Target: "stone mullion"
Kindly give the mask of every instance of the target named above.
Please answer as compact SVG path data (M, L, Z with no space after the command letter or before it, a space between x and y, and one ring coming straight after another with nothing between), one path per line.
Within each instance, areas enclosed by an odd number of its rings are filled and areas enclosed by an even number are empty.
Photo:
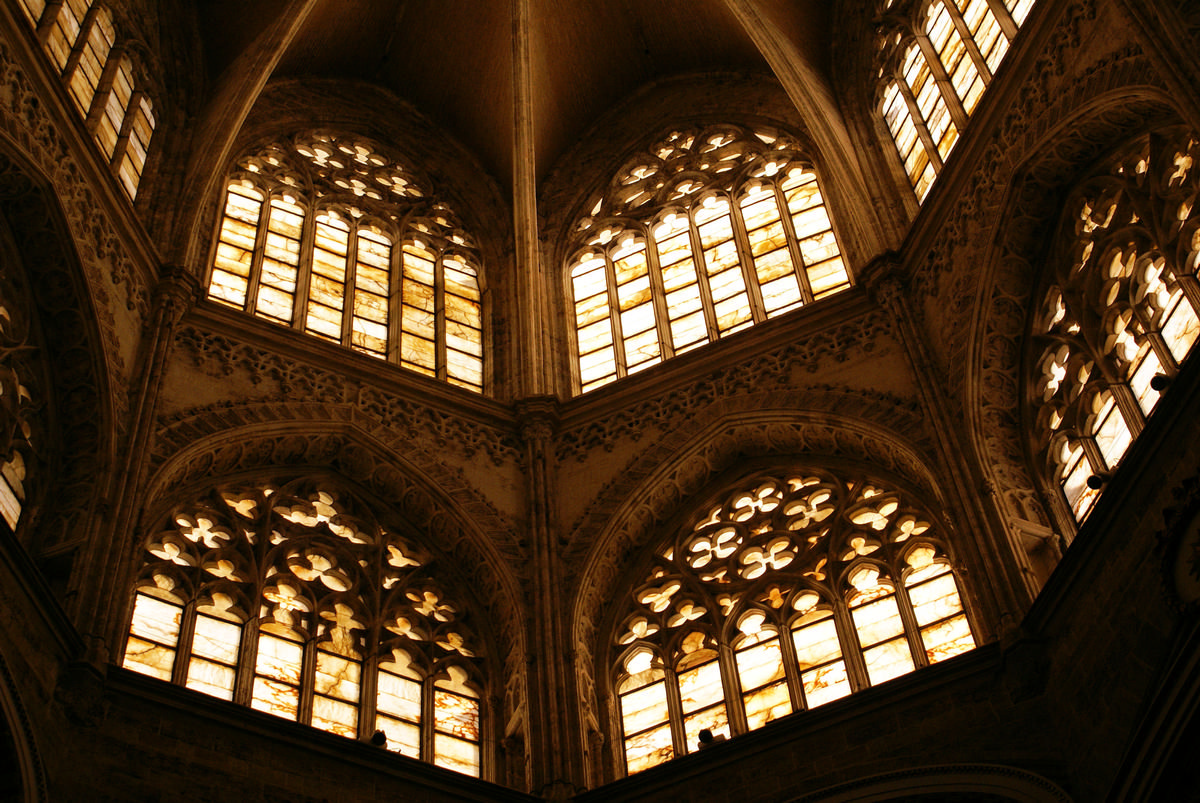
M93 4L80 22L79 30L67 60L62 70L62 78L69 91L75 72L78 68L83 52L87 47L98 16L101 9L100 4Z
M841 651L842 661L851 684L851 692L858 692L871 686L864 653L850 607L843 597L834 601L832 613Z
M138 119L142 114L141 103L147 94L142 90L138 89L132 93L122 119L122 123L110 162L120 180L120 168L128 152L129 141Z
M696 277L697 287L700 296L709 342L716 342L720 336L715 307L709 282L707 267L698 230L689 211L685 213L688 225L687 233L691 260ZM731 198L731 221L733 203Z
M627 362L620 306L619 292L615 267L606 249L602 255L604 263L606 293L610 311L609 315L610 329L613 338L614 366L615 375L618 379L627 375Z
M528 711L528 751L532 759L532 791L551 800L564 800L580 792L586 783L579 701L570 631L570 616L573 609L573 597L562 598L569 587L559 555L557 530L552 512L556 492L553 432L557 421L556 403L552 396L520 401L517 406L520 436L524 446L525 496L530 548L526 584L530 608L527 689Z
M363 658L359 661L360 669L357 734L360 739L369 740L375 732L379 656L377 650L379 639L376 635L363 652ZM374 628L371 632L378 632Z
M255 245L247 278L246 298L242 309L252 315L256 314L257 298L265 256L265 248L273 211L272 201L275 193L267 193L259 218L259 224L256 229ZM228 190L225 197L228 205Z
M927 157L934 166L935 174L940 172L944 165L936 143L933 139L915 96L905 77L898 74L894 79L908 110L919 140L926 153ZM921 175L915 177L908 174L908 169L905 158L901 155L901 164L913 187ZM893 143L895 138L893 134Z
M175 658L172 673L171 682L177 685L185 686L190 662L197 612L198 600L192 599L184 606L179 627L179 635L176 645Z
M937 90L950 115L952 122L960 133L966 126L969 118L954 86L951 78L939 54L934 47L927 34L921 33L915 39L925 59L929 70L935 82Z
M718 664L721 677L727 720L730 726L730 736L749 731L742 690L740 674L737 669L736 652L726 639L722 638L718 646Z
M130 598L127 592L136 568L137 556L131 547L136 538L139 503L148 467L156 420L157 403L177 327L184 314L195 303L199 290L194 276L183 267L166 271L156 290L155 304L142 341L141 369L133 395L134 404L129 416L134 425L125 444L125 451L114 472L120 479L112 497L115 501L108 519L101 524L99 533L89 539L77 565L84 567L112 567L93 574L91 583L80 580L81 572L74 572L71 592L66 598L75 600L71 611L87 642L87 659L99 663L108 663L119 651L124 638L125 608Z
M304 210L297 266L297 278L293 308L292 328L304 332L312 275L312 268L315 254L316 224L316 205L300 207ZM256 277L261 275L262 260L265 253L265 232L263 243L256 243L255 262L256 269L252 275Z
M993 77L992 71L988 66L977 41L967 25L961 13L953 3L947 3L945 7L955 30L961 39L969 57L973 62L979 74L986 85L990 83Z
M656 315L656 325L660 346L661 359L666 360L675 356L675 352L670 327L670 311L666 301L667 293L656 247L652 247L652 233L647 233L644 242L644 251L651 289L651 301Z
M907 592L907 588L898 576L893 576L893 580L895 589L894 594L901 621L903 625L905 638L910 650L914 668L921 668L929 665L918 623Z
M257 662L259 627L258 618L254 615L261 599L261 588L255 588L255 596L250 599L250 618L243 624L242 637L238 652L238 666L235 672L235 683L233 697L233 702L243 706L250 707L253 697L253 688Z
M1010 44L1015 38L1019 30L1018 26L1010 11L1002 0L987 0L987 5L1000 26L1002 33L1008 40Z
M766 312L759 284L748 230L736 192L730 192L730 218L733 238L740 257L739 262L752 312L752 320L756 324L766 320ZM777 203L777 213L779 208Z
M124 46L116 45L110 50L99 80L92 101L85 118L85 126L89 133L95 135L101 117L105 111L117 73L125 56ZM125 114L125 121L129 116L129 109L133 108L136 98L131 96L130 102ZM118 135L118 143L114 147L114 153L110 160L115 164L119 162L117 155L116 147L120 144ZM126 125L122 124L122 131L126 130Z
M342 319L341 344L352 348L354 306L356 293L358 258L359 230L358 225L351 225L347 240L347 254L342 297L344 305ZM444 332L439 332L438 343L445 344ZM441 275L440 269L435 275ZM438 320L443 321L444 314ZM353 222L352 217L349 222Z
M931 338L919 331L898 279L885 276L876 286L874 294L888 316L905 351L909 365L915 376L922 408L928 421L953 506L964 515L959 531L979 533L979 538L964 537L953 540L957 553L968 557L967 565L975 567L982 581L964 590L979 601L988 615L979 618L989 629L1015 624L1031 601L1031 590L1017 562L1003 558L1007 549L1016 553L1021 545L1013 543L1014 535L1004 527L996 502L986 485L980 467L964 445L965 436L949 409L949 400L944 397L943 382L925 345Z
M799 658L793 637L791 628L785 624L780 626L778 633L781 657L786 681L792 703L793 712L805 710L809 707L803 691L803 681L799 664Z
M795 227L791 210L787 203L786 194L779 183L774 183L773 187L787 246L799 286L803 303L807 304L812 302L815 296L810 283ZM825 195L822 193L822 203Z
M65 0L47 0L46 4L41 17L36 26L35 32L38 43L44 48L48 42L50 34L53 29Z

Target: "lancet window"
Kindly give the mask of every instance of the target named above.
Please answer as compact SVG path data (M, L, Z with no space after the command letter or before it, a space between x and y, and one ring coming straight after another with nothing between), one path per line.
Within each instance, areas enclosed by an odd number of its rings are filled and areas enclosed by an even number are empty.
M1200 259L1200 213L1193 207L1200 184L1200 143L1191 132L1179 129L1142 138L1124 157L1110 163L1080 185L1066 206L1052 267L1053 278L1035 322L1036 359L1029 393L1036 422L1036 451L1063 496L1075 520L1082 521L1094 506L1109 475L1117 468L1200 336L1200 284L1196 281Z
M578 387L585 392L849 287L850 280L827 210L817 175L798 142L782 132L726 126L673 130L627 162L577 225L568 269L574 313Z
M439 582L435 562L410 538L381 524L353 494L324 481L296 480L281 484L247 484L218 488L171 512L144 544L144 565L138 576L123 664L126 668L346 737L365 738L383 730L388 750L472 775L480 775L482 696L480 652L464 603Z
M659 549L628 600L631 610L618 624L614 646L618 717L626 769L630 774L697 749L702 728L727 737L752 730L781 717L815 707L972 649L976 643L965 613L950 554L935 518L911 494L864 476L805 469L756 475L717 500Z
M365 139L318 132L297 137L293 142L272 145L239 160L230 175L214 250L208 297L265 319L477 392L483 391L482 303L479 256L473 241L448 207L432 198L428 189L404 164Z
M880 37L877 42L877 103L919 201L924 199L1031 8L1032 0L886 0Z
M139 72L131 50L121 38L108 8L91 0L65 0L47 3L43 0L21 0L21 6L51 62L61 75L69 94L99 149L131 199L136 197L156 122L152 102L142 82L136 77Z

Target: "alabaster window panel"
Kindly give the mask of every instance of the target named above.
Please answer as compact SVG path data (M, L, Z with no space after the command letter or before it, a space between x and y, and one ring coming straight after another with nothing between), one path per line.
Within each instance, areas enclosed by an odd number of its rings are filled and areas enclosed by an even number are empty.
M1200 144L1191 131L1176 129L1143 137L1124 154L1106 164L1078 186L1066 205L1049 266L1051 282L1043 297L1032 335L1035 353L1027 390L1035 423L1035 458L1061 493L1075 520L1082 521L1094 506L1106 482L1134 442L1200 336L1200 284L1196 283L1200 256L1200 214L1193 208L1200 185Z
M304 333L480 393L484 389L480 258L472 239L449 208L431 196L426 184L401 161L365 138L314 131L262 149L237 161L228 183L214 249L208 292L211 299Z
M591 202L589 213L576 224L567 272L573 309L578 389L586 392L848 287L850 280L816 174L798 142L780 131L730 126L670 130L629 161Z
M1005 55L1032 5L1032 0L885 0L876 48L876 79L878 106L918 200L923 201Z
M481 677L480 653L464 600L441 582L433 559L411 538L380 524L366 503L331 481L304 480L223 486L177 507L144 542L143 565L136 584L123 665L128 669L349 738L365 738L383 730L389 750L475 776L480 775Z
M650 566L624 601L628 612L619 620L613 644L618 727L627 772L636 772L697 749L701 729L728 736L755 729L783 716L808 710L974 648L975 642L963 605L951 558L935 517L914 495L860 474L802 468L760 474L741 482L695 516L690 524L657 548Z
M48 58L61 76L77 109L96 145L130 198L136 198L156 121L153 104L143 85L139 88L135 61L124 46L111 12L105 5L87 0L64 0L60 3L47 3L43 0L21 0L22 8L32 28L36 31Z

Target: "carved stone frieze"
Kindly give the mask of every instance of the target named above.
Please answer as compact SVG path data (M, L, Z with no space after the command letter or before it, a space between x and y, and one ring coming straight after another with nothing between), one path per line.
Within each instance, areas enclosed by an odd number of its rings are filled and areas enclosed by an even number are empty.
M560 461L572 459L582 461L594 449L612 450L616 442L624 438L639 440L649 432L667 432L695 421L700 412L741 396L802 386L820 390L823 386L807 384L824 361L843 362L872 353L877 348L878 340L891 334L886 315L872 314L850 320L737 364L713 371L696 382L640 401L622 410L592 419L583 425L564 429L557 438L557 456ZM843 400L855 405L870 404L871 394L846 393ZM918 437L914 428L905 434Z
M230 376L236 371L247 372L254 384L274 383L278 393L268 395L272 400L296 398L353 408L362 417L385 423L391 440L402 439L408 451L415 447L437 452L452 450L467 458L483 453L497 466L517 460L519 448L515 433L457 416L371 386L348 381L344 375L274 353L261 350L229 336L216 334L193 326L182 326L175 343L182 354L189 355L196 366L215 376Z

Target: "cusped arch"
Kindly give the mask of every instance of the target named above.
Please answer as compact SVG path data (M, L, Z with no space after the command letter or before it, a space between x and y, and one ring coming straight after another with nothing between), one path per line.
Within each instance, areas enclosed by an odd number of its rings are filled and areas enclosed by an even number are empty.
M36 540L24 539L34 552L44 550L72 537L87 525L84 516L100 493L114 459L113 435L119 401L112 392L116 343L112 312L99 303L107 296L92 286L69 228L63 207L51 184L15 143L0 135L0 214L7 223L13 245L25 267L23 278L31 298L29 308L22 311L31 318L36 341L45 346L43 357L52 386L46 388L48 415L44 491L52 486L54 493L41 493Z
M1129 64L1119 64L1096 72L1080 90L1059 99L1044 115L1052 122L1036 141L1013 141L1003 159L1015 174L994 218L998 222L979 282L972 345L966 382L965 410L974 450L995 493L1013 540L1030 553L1041 551L1054 526L1030 465L1025 444L1033 424L1024 420L1020 396L1026 356L1025 337L1049 241L1060 220L1063 195L1079 175L1112 149L1114 144L1179 120L1180 115L1168 97L1156 88L1132 84Z
M453 566L480 599L492 626L497 654L511 662L524 653L520 594L510 557L502 550L516 539L498 516L482 522L479 512L490 508L480 493L431 459L419 465L353 423L314 419L278 420L224 429L219 429L220 414L215 412L209 420L215 430L198 438L160 465L147 484L142 518L143 529L170 507L172 499L196 489L213 485L213 478L246 478L276 472L296 473L311 470L343 478L371 494L385 510L405 520L413 531L427 536L431 550L444 556L443 563ZM194 418L191 427L203 425Z
M664 523L691 510L687 505L721 477L728 477L750 461L757 466L786 459L816 463L866 466L910 488L942 510L946 505L937 476L923 457L920 447L881 423L831 412L779 407L747 411L728 411L701 427L686 428L657 449L648 450L623 472L635 481L608 485L572 529L563 563L582 567L571 581L576 589L572 614L576 669L582 689L594 690L597 686L592 674L603 618L629 566L661 535ZM593 698L582 702L596 722L602 721Z

